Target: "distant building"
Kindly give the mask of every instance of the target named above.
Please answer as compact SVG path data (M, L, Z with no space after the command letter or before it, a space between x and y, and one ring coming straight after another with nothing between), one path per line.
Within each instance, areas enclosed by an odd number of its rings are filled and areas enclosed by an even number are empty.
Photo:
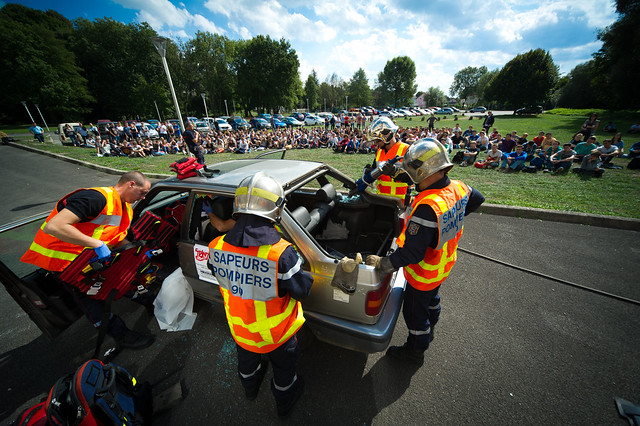
M426 106L425 103L425 94L423 93L419 96L414 98L413 103L413 105L420 108L424 108Z

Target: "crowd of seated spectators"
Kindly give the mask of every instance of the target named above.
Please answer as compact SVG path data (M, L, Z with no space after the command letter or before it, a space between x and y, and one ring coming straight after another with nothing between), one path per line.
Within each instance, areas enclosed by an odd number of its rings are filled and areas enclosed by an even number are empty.
M420 126L399 129L397 139L409 144L426 137L436 138L451 154L455 148L460 151L453 161L463 166L474 165L482 169L494 168L505 172L530 171L540 170L555 173L568 173L573 163L580 163L573 171L581 174L583 169L589 174L600 176L603 168L623 168L611 162L613 158L629 156L624 151L624 143L620 132L600 143L594 133L597 126L597 116L592 116L566 144L556 140L550 132L541 131L529 141L527 132L520 135L515 131L503 135L496 129L476 129L471 125L463 130L457 122L453 127L431 128ZM200 147L206 155L228 152L243 154L270 149L331 149L335 152L344 154L371 153L375 148L366 140L363 126L342 125L338 127L329 125L312 127L293 127L270 129L240 129L228 132L213 129L208 133L200 135ZM88 128L82 126L74 130L65 128L65 133L75 146L95 147L98 156L119 155L134 157L144 157L171 154L188 155L188 150L181 137L177 123L168 122L160 123L155 127L159 137L154 139L150 138L147 126L128 122L124 123L112 123L100 130L91 123ZM610 123L606 126L608 131L616 128Z

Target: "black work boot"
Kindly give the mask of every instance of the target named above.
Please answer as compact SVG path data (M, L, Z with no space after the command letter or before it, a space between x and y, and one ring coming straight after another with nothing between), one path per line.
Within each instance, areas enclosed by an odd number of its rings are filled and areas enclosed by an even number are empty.
M290 390L286 392L286 396L282 397L276 397L277 413L279 417L284 418L288 417L291 413L296 403L300 397L303 393L304 389L304 381L301 377L297 377ZM271 384L272 390L275 393L274 381L272 380Z
M155 336L148 334L144 334L132 330L126 329L118 336L113 336L116 343L119 348L123 348L136 350L141 349L147 348L153 344L155 340Z
M245 395L248 400L254 400L257 396L262 382L267 370L268 366L268 360L262 360L260 364L259 368L255 373L255 377L252 378L256 384L253 386L244 388L245 392Z
M422 364L424 361L424 351L413 349L409 347L407 343L402 346L390 346L385 354L401 361L408 362L416 364Z

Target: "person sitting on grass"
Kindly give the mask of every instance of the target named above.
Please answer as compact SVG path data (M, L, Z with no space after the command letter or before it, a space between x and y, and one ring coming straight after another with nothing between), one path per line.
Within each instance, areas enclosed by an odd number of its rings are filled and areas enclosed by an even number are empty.
M564 173L568 172L571 167L573 161L575 157L575 152L572 148L571 142L563 144L563 149L553 154L550 158L552 165L552 169L553 173Z
M500 170L504 172L513 172L521 170L524 166L527 155L524 151L522 145L516 145L514 152L504 154L501 165Z
M516 140L513 139L511 133L506 133L504 138L498 145L499 149L505 154L510 153L512 152L516 145Z
M596 143L595 145L596 140L596 136L590 136L585 142L581 142L576 145L574 149L576 153L575 157L574 162L581 162L586 155L587 157L591 154L592 150L597 148Z
M490 150L488 150L484 161L478 161L475 165L475 167L486 169L489 168L493 169L499 166L499 163L502 157L502 151L499 150L497 144L492 144Z
M538 135L539 136L534 137L533 140L539 148L540 147L541 147L542 142L545 138L545 133L544 131L540 131Z
M612 139L612 145L617 147L618 149L618 156L622 158L625 158L629 156L625 154L624 153L624 142L622 139L621 133L619 132L617 133L616 133Z
M537 151L539 151L538 147L537 146L533 140L532 140L520 145L524 146L523 147L523 150L527 156L526 161L530 161L534 158Z
M573 137L570 143L572 144L572 149L576 149L575 148L579 143L583 143L583 136L585 136L581 133L576 133Z
M563 150L561 149L558 140L554 140L549 148L545 151L539 150L539 156L542 160L542 164L543 172L551 172L553 164L551 160L551 156Z
M616 165L612 163L612 159L619 156L618 147L612 144L612 140L607 139L603 141L603 145L597 148L600 153L600 157L602 162L601 167L604 168L618 169L622 169L622 166Z
M544 152L554 143L552 142L557 140L553 137L551 132L547 132L540 145L541 150Z
M480 151L477 147L477 142L474 140L470 140L469 145L464 152L463 156L463 160L460 165L461 167L465 167L471 164L474 164L477 156Z
M640 133L640 121L637 121L635 124L631 125L628 131L628 133L636 134L634 133Z
M583 157L580 167L575 168L571 171L578 174L585 176L592 176L600 178L605 170L599 167L600 157L600 151L597 149L593 149L589 156Z

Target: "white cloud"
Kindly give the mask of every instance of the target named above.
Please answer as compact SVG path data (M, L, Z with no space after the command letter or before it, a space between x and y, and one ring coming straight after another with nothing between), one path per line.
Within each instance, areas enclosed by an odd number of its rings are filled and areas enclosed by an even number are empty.
M204 6L212 12L221 14L229 19L229 26L234 27L240 22L245 29L244 33L269 35L277 39L283 37L290 40L314 41L332 40L336 35L336 30L329 27L322 21L313 21L301 13L290 11L279 2L275 0L269 0L261 2L246 0L208 0Z
M188 11L183 2L179 3L180 8L176 7L170 0L112 0L128 9L138 10L137 17L138 21L142 22L146 21L153 28L160 33L170 32L169 28L178 28L180 33L186 34L186 30L201 30L213 33L224 33L225 31L217 26L214 22L199 14L192 14Z

